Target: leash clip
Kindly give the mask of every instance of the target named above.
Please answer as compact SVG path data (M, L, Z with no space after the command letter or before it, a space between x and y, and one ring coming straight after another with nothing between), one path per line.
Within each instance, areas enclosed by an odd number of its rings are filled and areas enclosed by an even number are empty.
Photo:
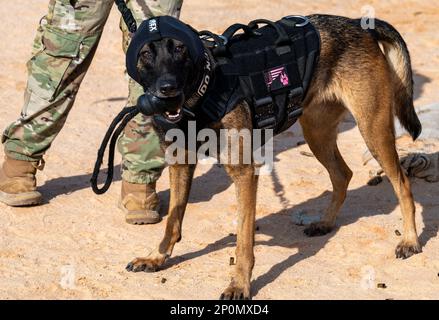
M309 24L310 22L308 18L304 16L296 15L290 15L283 18L291 20L295 19L299 19L303 20L303 22L294 24L297 27L303 27Z
M222 41L223 39L223 44L224 46L228 44L228 38L222 35L218 35L218 36Z
M228 38L222 35L216 35L209 32L208 34L207 32L200 35L200 39L206 41L213 42L216 47L219 45L221 45L218 40L222 40L223 43L221 44L225 46L228 42Z

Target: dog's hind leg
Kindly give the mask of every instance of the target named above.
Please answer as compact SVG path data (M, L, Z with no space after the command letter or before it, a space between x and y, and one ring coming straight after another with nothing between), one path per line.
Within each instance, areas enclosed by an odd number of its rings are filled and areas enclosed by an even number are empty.
M149 271L153 272L158 270L172 253L175 243L181 240L181 233L182 223L187 204L193 176L195 168L195 165L177 164L169 167L170 183L170 200L169 211L164 238L157 249L153 251L145 258L137 258L127 265L127 270L130 271L136 272L143 271Z
M333 228L339 211L346 197L348 185L352 176L352 172L343 159L336 144L338 125L344 115L346 110L342 104L336 103L312 105L305 109L304 113L300 119L301 124L305 138L311 150L319 161L328 171L333 186L333 190L331 202L320 221L312 224L304 230L305 234L309 236L320 236L329 233Z
M254 244L255 221L256 198L258 177L255 173L255 169L253 165L226 165L225 168L235 185L238 207L238 228L237 237L236 260L235 272L229 286L220 297L224 300L237 300L250 299L250 282L255 259L253 250Z
M365 117L358 116L357 121L360 131L371 153L380 165L392 184L395 192L400 204L403 218L403 239L396 248L396 254L397 258L407 258L422 251L417 234L415 222L415 207L410 184L408 177L405 175L401 167L395 145L395 138L393 126L393 115L391 106L386 106L382 105L377 109L381 111L374 114L374 118L367 122Z

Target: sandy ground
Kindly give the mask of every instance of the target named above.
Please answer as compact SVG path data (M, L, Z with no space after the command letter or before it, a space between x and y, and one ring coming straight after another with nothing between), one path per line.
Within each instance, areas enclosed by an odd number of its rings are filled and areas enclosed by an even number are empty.
M165 222L152 226L132 226L125 223L123 215L116 207L120 186L119 178L106 195L95 196L88 184L98 146L109 123L122 106L127 93L117 12L113 10L96 56L65 127L46 157L46 169L38 175L40 189L44 194L44 205L33 208L11 208L0 204L0 299L74 299L192 299L217 298L228 283L230 274L229 257L233 256L235 240L236 210L233 187L221 168L204 165L198 168L183 229L183 240L176 247L166 269L154 274L125 272L124 267L132 258L147 254L161 239ZM292 224L291 215L300 211L316 214L323 210L330 198L331 185L327 173L315 158L305 157L299 153L310 149L305 145L296 148L297 142L302 140L298 126L276 138L276 165L274 175L261 177L257 210L256 263L253 274L254 299L439 299L439 199L439 184L429 184L418 179L412 182L417 211L417 224L424 252L405 261L396 260L393 251L400 238L394 232L402 229L400 210L388 180L375 187L367 186L369 167L362 166L361 157L365 147L354 122L348 121L341 125L340 150L354 173L346 202L340 214L336 230L325 237L307 238L303 233L303 228ZM181 17L198 29L207 28L217 32L237 21L243 22L262 17L275 19L289 14L330 13L358 17L364 4L374 5L378 16L392 23L401 31L411 50L416 78L416 106L439 102L439 37L437 32L439 12L437 0L407 1L387 0L351 1L317 0L312 1L264 0L218 1L187 0ZM18 1L0 0L1 49L0 54L0 126L4 127L18 117L26 80L25 62L29 57L31 44L37 23L46 10L48 0ZM168 175L166 170L158 185L163 201L168 201ZM439 143L428 144L432 151L438 151ZM386 283L387 289L377 289L377 283Z

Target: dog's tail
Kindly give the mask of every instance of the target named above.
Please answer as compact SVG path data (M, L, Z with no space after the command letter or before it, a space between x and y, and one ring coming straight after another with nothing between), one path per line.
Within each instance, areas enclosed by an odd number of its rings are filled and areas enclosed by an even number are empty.
M382 44L386 58L394 73L395 93L395 113L402 125L410 134L414 140L421 134L422 126L415 111L413 101L413 75L410 56L406 43L398 31L390 24L377 18L375 21L375 29L371 30L376 40Z

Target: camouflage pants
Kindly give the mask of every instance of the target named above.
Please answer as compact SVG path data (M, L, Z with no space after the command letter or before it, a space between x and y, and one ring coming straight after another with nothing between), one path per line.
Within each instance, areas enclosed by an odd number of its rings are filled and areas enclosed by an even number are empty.
M2 138L6 154L15 159L29 161L40 161L62 128L73 105L81 83L91 63L114 0L50 0L48 14L41 19L33 47L32 57L28 63L28 79L23 110L19 119L7 127ZM158 179L165 164L162 150L159 145L158 137L152 129L149 118L139 115L128 124L118 143L118 148L122 155L122 178L130 183L150 183ZM138 22L155 15L168 15L179 16L182 0L127 0L128 5ZM128 104L133 106L144 90L130 78ZM123 37L122 47L125 52L129 42L129 33L122 20L121 25Z

